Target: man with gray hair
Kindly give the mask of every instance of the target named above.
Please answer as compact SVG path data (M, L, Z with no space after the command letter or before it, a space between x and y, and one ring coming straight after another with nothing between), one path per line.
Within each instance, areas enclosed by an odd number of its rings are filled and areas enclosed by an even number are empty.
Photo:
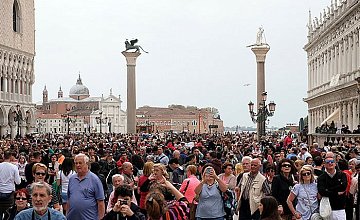
M48 208L48 204L49 204L52 198L52 190L50 186L46 183L44 182L36 182L31 184L31 189L32 205L33 207L22 211L15 216L15 220L19 220L40 219L63 220L66 220L66 217L60 212L54 209L50 208Z
M270 194L269 188L270 189L267 185L266 178L259 171L261 167L261 161L256 158L251 160L250 168L250 172L244 173L240 183L240 194L238 198L238 204L237 211L239 211L239 220L258 219L260 218L260 213L258 209L260 204L260 200L266 195Z
M105 206L104 199L105 199L103 187L101 182L97 175L96 175L89 170L89 157L84 154L79 154L75 156L75 166L77 174L73 175L69 180L68 191L68 199L69 211L66 217L70 220L87 219L103 219L105 212Z

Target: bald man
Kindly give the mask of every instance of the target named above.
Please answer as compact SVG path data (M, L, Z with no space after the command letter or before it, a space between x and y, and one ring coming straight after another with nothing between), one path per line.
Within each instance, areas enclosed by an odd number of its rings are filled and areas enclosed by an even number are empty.
M250 172L244 174L240 183L240 193L237 210L239 213L239 220L252 219L260 219L260 214L258 209L260 202L261 198L265 196L270 194L269 188L267 185L266 178L259 171L261 167L261 161L256 158L251 160L250 167L251 165Z

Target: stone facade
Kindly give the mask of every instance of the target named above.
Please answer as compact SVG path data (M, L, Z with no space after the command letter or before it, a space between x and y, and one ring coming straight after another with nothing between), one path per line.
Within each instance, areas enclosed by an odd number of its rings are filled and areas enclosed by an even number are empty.
M160 132L158 133L174 131L178 133L182 132L201 133L223 133L224 131L223 122L218 114L211 108L205 108L199 109L195 107L173 106L169 106L168 108L154 107L145 106L137 109L136 116L137 132ZM211 128L211 132L209 125L216 125L217 128Z
M14 138L18 132L22 136L33 131L35 124L35 109L32 103L32 87L35 81L34 70L35 42L35 31L34 0L2 0L0 6L0 87L0 136L9 135ZM19 119L17 122L15 119Z
M307 96L304 100L308 105L308 125L310 134L315 132L315 128L325 122L330 123L334 121L337 127L341 127L343 124L348 125L350 130L355 129L360 122L359 119L359 95L357 92L357 83L356 78L360 77L360 47L359 43L360 29L360 2L356 0L347 0L338 2L336 1L321 13L319 18L312 19L309 13L308 34L308 42L303 49L307 52L308 68L308 87Z
M43 102L37 106L36 121L36 131L40 133L68 133L66 132L76 133L105 132L126 133L126 113L121 108L121 98L113 95L111 89L109 96L105 98L103 96L99 97L90 97L89 90L83 83L79 74L76 84L69 90L69 97L63 97L63 92L60 87L57 98L48 100L48 92L45 86L43 93ZM102 123L98 120L102 118Z

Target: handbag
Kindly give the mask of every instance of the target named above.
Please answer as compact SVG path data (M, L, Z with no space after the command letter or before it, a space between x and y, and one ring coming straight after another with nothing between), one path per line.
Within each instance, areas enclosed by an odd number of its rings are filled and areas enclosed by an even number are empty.
M330 204L329 197L322 197L321 201L320 202L320 207L319 212L321 217L325 219L329 218L331 214L331 206Z

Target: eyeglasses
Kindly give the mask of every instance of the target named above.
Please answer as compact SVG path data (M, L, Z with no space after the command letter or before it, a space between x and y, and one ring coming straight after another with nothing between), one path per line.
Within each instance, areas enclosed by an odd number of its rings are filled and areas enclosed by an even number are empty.
M19 200L23 200L24 201L28 199L25 197L17 197L14 199Z
M310 176L311 174L311 172L305 172L300 175L304 176Z
M325 163L330 164L334 163L336 161L332 160L325 160Z
M291 167L291 164L282 164L282 167L289 168Z
M276 170L272 169L267 169L266 172L274 172Z
M47 173L37 172L34 174L38 175L45 176L46 174Z

